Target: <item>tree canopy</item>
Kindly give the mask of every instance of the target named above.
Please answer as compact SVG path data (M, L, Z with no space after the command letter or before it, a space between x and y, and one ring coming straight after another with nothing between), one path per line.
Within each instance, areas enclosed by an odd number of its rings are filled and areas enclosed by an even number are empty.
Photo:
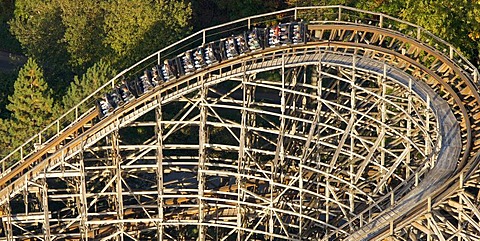
M43 72L36 62L32 59L28 59L25 65L20 71L17 79L14 85L14 91L12 95L8 97L10 104L8 104L6 108L10 111L11 115L9 126L9 131L12 138L11 142L15 146L38 132L45 125L53 120L53 99L51 96L51 91L48 86L43 77Z
M21 48L19 42L9 33L9 29L8 22L13 16L14 9L15 7L14 0L0 0L0 51L7 51L15 53L21 53Z
M465 55L478 65L480 64L479 54L480 46L480 1L462 0L440 0L436 1L416 0L397 1L404 3L403 8L398 17L417 24L424 27L431 32L457 47L463 51Z
M37 59L45 71L50 84L56 82L56 93L66 88L74 75L83 74L87 68L100 60L106 61L119 69L123 68L166 45L172 41L181 38L189 32L189 22L192 11L190 5L182 1L148 0L112 0L108 1L86 0L15 0L15 7L14 16L10 21L10 29L21 44L27 55Z
M234 0L192 0L193 12L193 24L195 29L200 29L222 23L249 16L269 12L276 11L287 7L287 1L283 0L246 0L242 1Z
M20 43L25 52L25 54L37 60L40 65L45 72L48 82L54 86L64 87L65 85L62 76L66 76L71 77L68 72L64 63L68 63L69 55L65 48L66 44L62 40L65 30L61 25L61 13L59 5L56 4L55 0L49 0L45 1L39 0L16 0L15 3L14 17L9 22L11 31ZM56 92L60 92L60 89L55 89ZM56 81L57 85L53 85Z
M70 85L66 93L63 97L61 106L59 115L67 111L72 108L104 84L111 78L115 75L114 71L109 64L103 61L100 61L87 70L87 72L80 77L76 76L75 75L74 80ZM80 108L80 111L84 111L91 107L91 106Z
M377 12L381 12L407 21L421 26L460 49L472 62L478 66L480 65L480 1L476 0L377 0L373 1L369 0L286 0L290 6L325 5L344 5Z

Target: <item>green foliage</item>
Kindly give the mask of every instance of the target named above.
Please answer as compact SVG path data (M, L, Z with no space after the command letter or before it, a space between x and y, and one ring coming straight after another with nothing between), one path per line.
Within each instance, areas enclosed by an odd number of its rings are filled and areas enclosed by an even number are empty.
M192 0L192 5L194 10L193 15L194 20L193 25L194 29L200 29L223 23L252 15L270 12L282 9L287 6L284 0L247 0L243 1L231 0Z
M66 50L70 56L69 63L73 71L80 72L100 59L112 63L118 67L123 68L161 48L185 35L189 32L188 26L192 11L189 4L182 1L145 0L120 0L104 1L78 0L57 0L61 8L61 22L65 32L62 40L66 43Z
M61 22L61 9L56 0L15 0L15 7L14 16L9 22L11 31L20 43L28 56L36 59L44 71L47 80L50 85L54 87L55 93L59 93L65 87L72 75L71 71L65 67L65 63L68 63L69 55L66 49L66 44L63 38L65 30Z
M480 46L478 42L480 38L480 2L474 3L468 0L452 0L426 1L406 0L405 7L400 13L400 17L406 20L422 26L434 34L447 41L463 51L465 55L478 64L479 52Z
M0 72L0 82L2 83L0 86L0 117L3 118L8 118L10 115L6 108L6 107L8 103L8 95L12 93L13 93L14 88L13 88L15 80L17 76L17 73L13 72Z
M14 148L12 141L16 140L15 139L15 135L16 135L12 130L11 125L12 127L12 121L9 119L0 119L0 156L4 156L9 153L7 152L10 150Z
M1 22L5 22L13 15L14 5L14 0L0 0L0 20Z
M62 99L62 104L61 113L65 112L73 107L105 83L114 76L114 72L110 65L103 61L100 61L91 67L87 69L86 73L80 77L76 76L65 94ZM86 110L92 106L92 103L88 103L90 106L82 106L80 109L80 113Z
M81 72L106 55L108 50L104 48L102 42L104 38L103 27L103 11L100 7L99 1L84 0L68 1L58 1L62 11L61 23L65 29L63 40L66 45L66 50L70 55L69 64L74 72L78 73Z
M423 27L431 32L435 35L445 40L458 48L476 65L480 65L480 1L462 0L438 0L434 1L430 0L355 0L285 0L291 6L324 5L334 5L339 4L377 12L381 12L405 20Z
M11 30L26 51L28 55L36 58L44 69L49 83L55 83L55 89L57 93L67 86L74 74L83 74L88 67L101 60L111 63L117 68L124 68L151 53L186 35L189 31L189 22L192 12L189 4L183 1L145 0L113 0L109 1L73 0L15 0L15 16L10 22Z
M219 10L224 13L227 13L230 18L229 20L232 20L253 15L258 14L274 11L280 9L283 5L281 1L269 0L271 1L257 0L235 1L236 0L225 1L216 1L218 5Z
M357 3L368 3L372 1L364 0L285 0L288 5L293 6L321 6L336 5L353 6Z
M11 52L20 53L21 51L20 43L10 34L9 29L7 22L13 16L14 8L14 0L0 0L0 50Z
M111 0L100 5L105 14L103 28L105 35L103 42L105 46L112 50L111 54L107 59L119 66L124 66L139 60L185 35L190 31L189 27L189 22L192 11L190 5L182 1L169 1L159 0L155 1L141 0Z
M14 85L14 94L8 97L10 104L7 105L7 109L11 112L11 125L9 129L12 135L12 145L16 146L31 136L35 134L44 126L51 121L53 112L52 108L53 104L53 100L51 96L51 92L43 78L43 72L33 59L29 59L22 69L20 71L17 79Z

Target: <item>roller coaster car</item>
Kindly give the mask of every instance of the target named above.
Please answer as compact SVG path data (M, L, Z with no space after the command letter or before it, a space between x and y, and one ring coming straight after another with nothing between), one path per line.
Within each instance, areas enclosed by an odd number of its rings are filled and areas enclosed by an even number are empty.
M192 73L196 71L195 64L193 54L191 50L189 50L179 56L180 59L184 70L186 75L187 74Z
M253 30L249 32L247 36L248 42L247 42L250 49L250 50L254 51L256 50L263 49L265 45L264 44L264 37L262 33L266 32L265 31L264 29L254 28Z
M114 110L118 109L123 103L123 102L121 99L121 98L117 92L116 89L115 89L105 95L108 102L113 109Z
M199 47L194 51L193 55L195 68L199 69L207 66L207 64L205 56L205 51L203 47Z
M115 90L113 92L105 94L102 98L97 100L96 103L96 107L99 117L102 119L110 114L116 109L119 107L120 103L120 97L118 97Z
M306 26L304 22L294 22L292 23L291 24L291 42L294 44L306 43L307 41L307 31Z
M217 63L219 63L221 60L220 52L214 43L209 43L205 48L205 61L207 65L211 65Z
M183 67L182 62L180 57L177 57L173 59L173 61L176 67L177 73L177 78L186 74L185 71L185 69Z
M177 56L176 58L172 59L168 59L164 61L164 64L162 68L163 75L165 79L165 81L167 81L175 79L179 76L184 74L183 67L182 69L181 62Z
M232 59L233 58L239 55L239 51L238 53L236 42L234 38L232 37L230 37L224 40L221 40L219 45L220 47L220 51L222 60Z
M126 83L125 83L117 87L117 91L119 94L124 103L127 103L134 99L135 97L129 89Z
M132 80L131 85L134 90L135 94L135 95L137 98L139 97L145 93L145 91L142 78L144 78L143 75L139 77Z
M108 102L105 97L101 99L97 99L95 103L97 112L100 119L102 119L109 115L113 109L111 105Z
M136 98L137 98L144 93L143 92L138 85L138 81L135 79L131 81L124 81L124 84L130 92Z
M267 41L266 46L273 47L278 46L280 45L279 34L278 26L273 26L275 27L268 28L265 30L266 40Z
M268 37L268 46L272 47L284 45L290 43L291 43L290 24L279 24L279 25L269 28L267 28L266 34Z
M145 70L143 75L139 78L141 86L142 86L143 93L147 92L153 89L154 87L151 80L152 79L152 75L150 71L146 70Z
M152 69L151 74L152 72L152 82L154 86L157 86L161 84L165 81L165 79L163 75L162 68L160 65L155 65Z
M235 36L235 41L238 47L238 50L240 54L244 54L250 52L250 49L248 45L247 38L248 40L247 34L245 31L244 33L239 35Z

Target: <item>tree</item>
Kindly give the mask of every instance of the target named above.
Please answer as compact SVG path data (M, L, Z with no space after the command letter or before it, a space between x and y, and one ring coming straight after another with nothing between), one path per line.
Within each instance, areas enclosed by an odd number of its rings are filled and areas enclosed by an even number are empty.
M101 6L105 14L104 24L103 25L105 36L104 43L106 47L112 50L111 55L108 59L117 66L127 66L162 48L186 35L190 32L189 22L192 12L190 5L182 1L150 0L114 0L103 2Z
M64 112L72 108L101 86L106 83L109 79L113 77L115 73L109 64L103 61L100 61L89 68L85 74L80 77L76 76L67 91L62 100L63 112ZM89 106L83 106L83 108L80 108L80 113L86 110L92 106L91 102Z
M104 47L103 40L105 36L103 32L103 10L100 6L100 2L89 0L61 1L59 0L58 3L61 9L62 14L61 18L63 26L65 29L63 40L66 45L66 51L70 54L69 65L74 73L81 74L89 66L91 66L107 54L109 50Z
M108 62L119 69L125 68L149 54L188 34L190 30L189 23L192 11L189 4L181 0L113 0L107 1L93 0L16 0L14 18L9 22L11 31L19 41L29 56L34 56L45 71L49 85L55 84L55 93L62 93L74 76L83 74L89 66L100 60Z
M479 57L480 46L478 42L480 38L480 2L475 3L470 0L446 0L430 1L424 0L420 1L414 0L406 0L405 7L400 13L400 17L406 20L417 24L421 26L460 49L473 63L480 64Z
M7 119L0 119L0 157L4 158L3 157L7 155L10 150L13 149L13 145L12 141L14 140L15 133L12 132L11 124L11 120Z
M7 23L9 19L13 16L14 8L14 0L0 0L0 50L16 53L20 53L21 51L20 45L16 39L11 35L8 29L8 25Z
M287 5L284 0L246 0L242 1L232 0L192 0L193 12L193 24L194 29L201 29L245 17L279 10L285 8Z
M8 98L11 103L7 105L7 109L11 112L11 126L10 131L13 136L12 141L12 146L16 146L38 132L45 125L52 121L53 113L52 107L53 105L53 100L51 96L51 92L43 78L43 72L34 60L30 58L19 72L18 77L14 84L14 93Z
M381 12L405 20L423 27L429 31L460 49L473 63L480 66L480 1L476 0L377 0L373 1L369 0L286 0L289 5L294 6L317 5L334 5L339 4L377 12Z
M13 71L8 71L10 72L0 72L0 81L3 85L0 85L0 118L9 118L10 114L6 108L6 107L8 103L8 96L13 93L14 88L13 86L15 81L17 77L17 73Z
M66 44L63 40L65 29L61 22L61 9L55 0L15 0L15 7L14 16L9 22L10 30L21 44L22 48L26 51L26 55L36 59L44 71L49 84L55 87L55 91L58 92L65 86L69 79L73 77L69 68L64 65L69 62L69 54L66 49Z

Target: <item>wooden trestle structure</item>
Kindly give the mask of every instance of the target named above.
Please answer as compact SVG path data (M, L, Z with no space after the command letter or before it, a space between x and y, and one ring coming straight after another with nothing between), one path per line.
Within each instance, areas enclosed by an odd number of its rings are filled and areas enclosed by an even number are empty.
M124 71L77 106L1 161L0 188L0 240L369 240L480 240L480 196L479 171L480 97L478 93L478 70L451 46L420 27L385 15L339 6L295 8L251 17L203 30L150 56ZM223 36L230 29L249 28L256 24L299 18L308 21L309 43L269 48L240 56L159 86L100 121L91 107L94 99L115 85L120 76L138 75L139 71L172 56L187 43L204 43Z

